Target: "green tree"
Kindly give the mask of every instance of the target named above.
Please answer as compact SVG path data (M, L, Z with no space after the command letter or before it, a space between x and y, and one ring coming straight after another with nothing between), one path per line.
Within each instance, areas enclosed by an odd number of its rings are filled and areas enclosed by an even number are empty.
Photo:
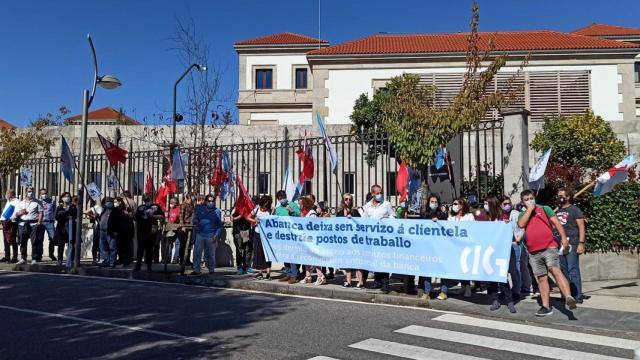
M50 126L50 119L56 119L52 117L42 116L31 123L29 127L17 129L4 129L0 130L0 178L2 182L0 186L3 193L6 189L5 181L7 176L13 174L28 160L40 154L50 157L50 148L55 143L55 139L48 132L47 127Z
M565 167L572 167L577 166L591 171L600 172L606 170L612 165L622 160L626 150L623 142L619 140L609 124L600 117L595 115L590 110L580 115L566 116L561 115L546 118L541 130L536 133L530 144L531 148L537 151L543 151L552 147L552 162Z
M478 30L479 16L477 4L473 3L471 29L468 37L467 68L461 88L450 104L444 106L438 105L433 101L435 88L420 86L418 75L408 74L392 78L383 94L380 90L374 94L373 100L369 101L362 96L357 101L351 118L354 123L354 130L361 132L363 128L370 132L376 126L386 132L392 147L408 165L415 168L425 169L440 145L446 144L458 134L477 125L490 109L503 107L517 99L516 74L507 81L506 87L495 92L487 90L498 72L505 64L507 59L507 54L495 56L490 53L494 45L489 41L489 50L482 52ZM522 63L521 68L527 64L528 56Z

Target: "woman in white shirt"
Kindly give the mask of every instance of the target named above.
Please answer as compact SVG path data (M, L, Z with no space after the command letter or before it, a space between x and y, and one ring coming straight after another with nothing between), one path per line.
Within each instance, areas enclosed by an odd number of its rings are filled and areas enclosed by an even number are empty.
M322 272L322 268L314 265L305 265L305 278L300 281L300 283L312 283L312 273L316 272L317 276L317 280L312 284L317 285L326 285L326 277ZM300 202L301 214L302 217L313 218L317 218L318 216L317 212L313 209L314 203L312 199L308 197L301 197L299 201Z
M454 199L452 207L450 216L448 217L448 221L476 221L472 213L470 213L470 208L468 202L463 197L459 197L461 198ZM466 280L461 280L460 283L464 291L463 296L467 298L471 297L471 290L470 281ZM446 295L445 293L444 299L446 299ZM438 298L441 299L440 295Z

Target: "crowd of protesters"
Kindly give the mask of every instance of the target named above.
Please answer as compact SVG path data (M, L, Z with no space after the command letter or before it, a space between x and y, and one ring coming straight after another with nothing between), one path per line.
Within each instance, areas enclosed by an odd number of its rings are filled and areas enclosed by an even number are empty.
M450 295L450 288L460 285L459 295L467 299L475 292L486 290L491 299L490 310L498 310L505 301L509 312L516 313L515 305L519 299L535 294L540 296L541 307L536 316L552 314L549 298L550 287L548 273L552 275L568 307L573 308L584 300L581 287L579 256L584 252L585 232L584 216L578 207L572 205L572 192L564 188L557 191L557 210L535 204L535 195L529 190L522 192L519 202L514 205L509 197L492 195L479 202L473 197L458 197L449 205L442 204L438 196L431 195L418 216L409 217L406 204L394 208L385 198L382 187L374 184L361 207L356 205L352 194L343 194L341 205L335 212L336 217L363 217L383 220L393 218L417 218L434 221L503 221L512 225L513 231L508 283L485 283L451 279L439 279L439 286L434 278L421 276L417 280L413 275L392 274L402 278L405 292L426 300L432 297L445 301ZM214 273L216 247L222 235L224 219L213 195L201 196L187 193L181 204L177 198L169 198L168 207L154 202L150 194L144 194L140 206L127 190L115 198L108 196L97 202L92 200L84 214L92 228L85 233L90 239L93 264L105 267L129 266L135 263L133 270L140 271L143 264L151 272L153 262L180 263L193 267L192 275L200 275L203 259L209 273ZM58 205L53 202L46 189L40 189L37 197L32 187L27 187L23 199L18 199L13 189L6 190L6 200L1 219L4 247L4 262L22 264L27 263L27 244L31 242L31 265L43 261L43 246L45 235L49 238L48 254L50 259L61 266L73 267L78 209L77 198L66 192L60 195ZM268 195L252 198L256 206L249 216L242 216L235 210L231 216L238 274L253 273L256 280L271 281L271 262L267 261L256 225L262 219L270 215L316 218L332 216L324 202L317 202L313 195L303 196L295 201L288 201L285 191L278 191L274 199ZM286 263L279 282L324 285L335 278L336 269L307 264ZM338 269L344 274L342 287L359 290L369 287L388 294L391 290L389 273L375 272L369 285L369 269ZM165 232L165 251L161 251L161 234L166 224L174 224L173 228ZM137 252L134 260L134 246L137 242Z

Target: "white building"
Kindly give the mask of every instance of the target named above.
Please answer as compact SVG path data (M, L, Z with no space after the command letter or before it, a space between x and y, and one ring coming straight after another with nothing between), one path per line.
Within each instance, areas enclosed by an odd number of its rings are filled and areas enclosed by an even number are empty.
M353 105L359 95L365 93L371 96L377 88L384 87L390 78L406 73L420 74L424 83L438 86L438 99L445 102L455 94L461 83L466 64L467 33L402 35L378 34L331 46L326 41L290 33L284 33L237 42L235 48L239 56L239 92L238 105L241 124L251 125L270 124L291 125L306 125L312 123L312 114L318 110L328 124L349 124ZM520 105L531 111L532 131L546 115L579 113L589 109L611 122L620 135L634 148L640 145L640 38L640 29L594 24L571 33L544 30L530 31L481 33L481 47L486 51L492 41L494 53L507 53L510 58L495 82L495 88L499 88L510 75L517 71L524 57L530 54L530 60L519 79L525 87Z

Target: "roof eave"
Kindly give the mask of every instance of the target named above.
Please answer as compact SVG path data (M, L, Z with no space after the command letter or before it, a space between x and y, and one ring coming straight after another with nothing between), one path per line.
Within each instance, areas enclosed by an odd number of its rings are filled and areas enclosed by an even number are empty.
M369 54L307 54L308 61L315 60L322 61L338 59L349 59L353 58L364 59L415 58L451 58L466 57L467 52L432 52L428 53L391 53ZM626 55L634 57L640 54L640 47L635 48L603 49L578 49L570 50L566 49L558 50L542 50L520 51L493 51L492 55L496 55L506 54L509 56L524 56L529 54L542 55L580 55L584 56L595 55L604 55L608 54L617 55Z

